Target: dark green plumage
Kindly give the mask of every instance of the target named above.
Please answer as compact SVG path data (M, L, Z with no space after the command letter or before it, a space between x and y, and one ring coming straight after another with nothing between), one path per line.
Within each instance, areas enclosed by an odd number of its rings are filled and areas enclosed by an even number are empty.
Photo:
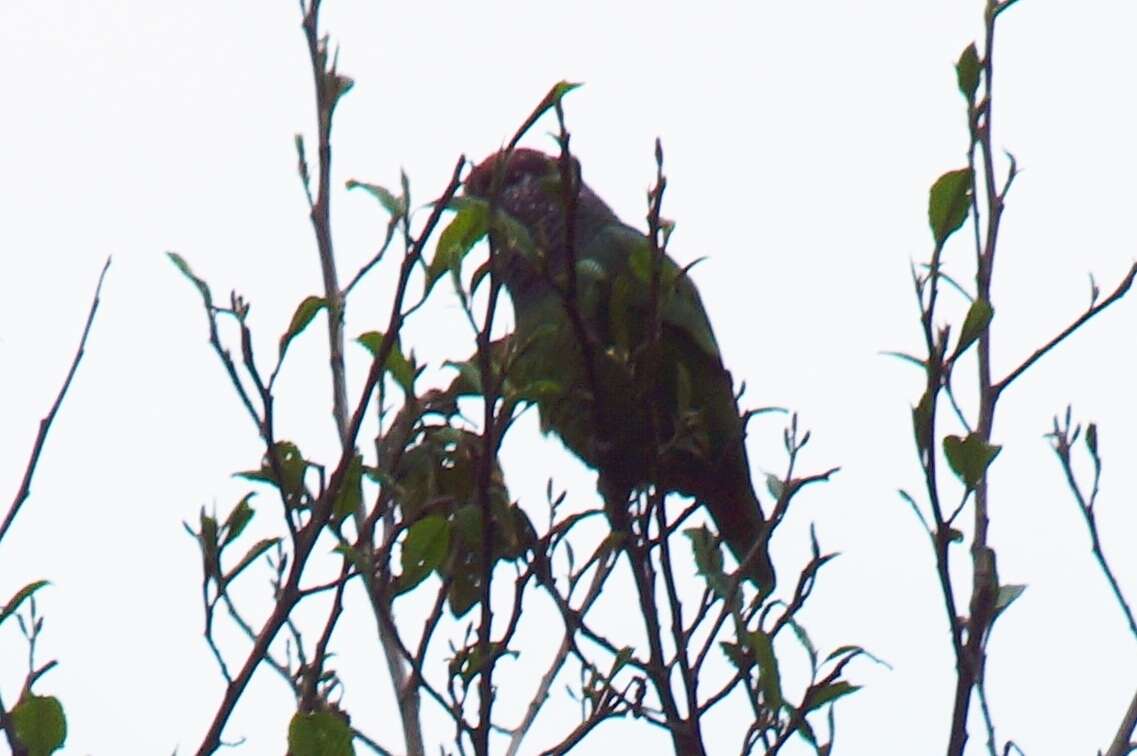
M580 183L573 205L572 224L566 224L566 200L558 160L533 150L515 150L505 170L499 170L501 152L480 163L465 181L467 194L491 201L516 223L513 233L498 234L498 270L514 304L516 357L509 372L514 384L540 386L538 405L543 430L557 432L567 447L599 473L601 491L609 501L625 502L636 487L651 484L662 490L691 496L708 508L723 538L741 562L758 543L745 574L765 589L773 588L773 572L767 552L767 527L751 482L740 417L729 372L724 368L713 332L693 281L669 258L663 258L657 295L660 331L654 350L650 338L652 251L646 235L623 223L590 188ZM576 293L571 292L567 275L570 229L576 265ZM626 511L608 512L619 527L626 524Z

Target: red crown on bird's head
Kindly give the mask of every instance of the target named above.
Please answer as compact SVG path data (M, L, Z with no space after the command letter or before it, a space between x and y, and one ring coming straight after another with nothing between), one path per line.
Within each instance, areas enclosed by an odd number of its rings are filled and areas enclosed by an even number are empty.
M540 151L527 148L518 148L509 154L507 168L499 186L504 187L512 185L524 176L545 176L556 168L556 159ZM487 197L492 187L499 162L505 154L506 150L501 150L486 158L474 168L464 182L467 194L479 197Z

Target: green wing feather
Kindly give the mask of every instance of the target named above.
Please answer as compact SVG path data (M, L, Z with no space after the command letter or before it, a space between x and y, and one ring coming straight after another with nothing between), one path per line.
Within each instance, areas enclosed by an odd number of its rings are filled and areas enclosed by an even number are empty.
M729 373L724 368L717 343L697 289L684 270L668 257L662 259L659 295L661 334L654 356L638 351L646 341L651 294L651 249L647 237L616 220L589 236L577 252L577 308L594 346L592 372L585 365L579 335L567 313L563 295L550 286L538 297L515 298L517 351L511 376L521 384L539 382L548 389L537 402L544 431L556 431L568 448L601 473L601 484L618 491L649 483L696 498L707 506L723 536L739 561L764 534L763 517L751 484L743 437L744 432ZM747 571L767 589L773 584L773 573L763 544L758 561Z
M606 272L612 289L626 296L626 310L622 314L637 320L637 326L648 316L652 269L652 251L647 237L635 229L620 223L611 223L603 229L580 251L578 266L594 262ZM719 359L719 349L697 289L686 273L670 257L664 256L660 272L660 316L663 326L673 326L677 335L689 339L710 357ZM578 281L578 286L595 285L590 276Z

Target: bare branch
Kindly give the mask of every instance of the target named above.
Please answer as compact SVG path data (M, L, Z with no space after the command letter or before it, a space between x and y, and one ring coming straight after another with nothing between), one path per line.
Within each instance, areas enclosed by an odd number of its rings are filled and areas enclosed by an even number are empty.
M1088 498L1083 492L1074 475L1071 458L1072 445L1081 428L1071 428L1068 409L1065 424L1060 424L1056 416L1053 422L1053 430L1049 435L1055 452L1058 457L1069 488L1085 521L1091 540L1092 552L1108 582L1117 602L1125 617L1132 635L1137 639L1137 619L1125 597L1118 581L1104 554L1100 539L1094 508L1099 490L1099 484L1101 472L1101 460L1098 454L1096 438L1089 450L1094 466L1094 476L1091 490Z
M1115 736L1105 756L1126 756L1134 750L1132 740L1134 731L1137 727L1137 693L1135 693Z
M1038 349L1029 357L1009 374L992 387L998 396L1004 389L1027 370L1043 356L1079 329L1087 322L1109 306L1124 297L1128 292L1137 276L1137 263L1134 263L1117 287L1106 299L1096 304L1091 305L1083 314L1047 343Z
M40 421L39 428L20 486L0 526L0 543L2 541L24 502L30 494L32 481L44 445L56 415L69 389L85 351L86 343L91 330L100 300L101 287L112 260L108 257L99 275L95 291L78 347L64 381L47 415Z

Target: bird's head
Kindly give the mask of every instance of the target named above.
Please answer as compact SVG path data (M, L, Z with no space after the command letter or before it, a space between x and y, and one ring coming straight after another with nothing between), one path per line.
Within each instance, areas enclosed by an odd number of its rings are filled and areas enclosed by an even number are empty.
M557 159L540 151L527 148L518 148L508 154L508 160L501 179L501 188L503 192L510 188L515 189L534 180L547 180L559 174ZM506 158L507 150L500 150L486 158L473 169L465 181L466 192L472 196L489 198L501 162Z
M486 158L472 170L465 182L465 190L468 195L487 200L495 195L497 206L531 230L547 232L559 226L564 214L564 199L560 190L561 176L558 159L536 150L521 148L508 153L502 150ZM579 176L579 163L573 158L574 168Z
M547 277L562 274L572 258L567 248L568 233L566 196L563 187L560 159L535 150L522 148L507 154L504 150L491 155L476 166L465 180L465 193L480 200L492 201L496 207L519 225L525 234L523 242L511 232L498 239L503 281L514 299L543 291ZM580 181L580 163L573 157L571 165L577 190L573 207L572 224L574 242L578 250L610 223L619 221L605 203Z
M555 249L563 243L566 204L560 159L537 150L518 148L507 154L505 150L492 154L476 166L465 180L465 194L485 200L496 199L496 206L527 228L536 244ZM579 188L574 202L577 242L606 222L615 218L608 206L580 180L581 172L579 161L573 156L570 169Z

